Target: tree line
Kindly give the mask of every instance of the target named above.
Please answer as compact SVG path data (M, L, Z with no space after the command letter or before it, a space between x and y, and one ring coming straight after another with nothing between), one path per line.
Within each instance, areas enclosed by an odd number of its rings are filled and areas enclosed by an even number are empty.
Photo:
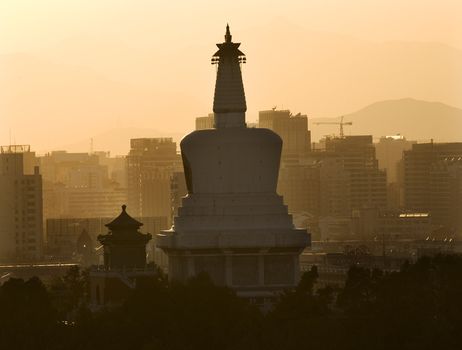
M0 287L0 349L144 349L226 349L346 349L350 350L393 349L462 349L462 255L441 255L422 258L413 264L405 263L400 271L387 273L355 266L350 267L345 286L316 288L318 273L316 267L303 274L298 286L279 295L270 311L264 313L256 306L238 297L230 289L213 285L207 275L200 275L183 284L168 282L166 277L160 273L155 277L137 285L121 306L92 313L88 306L88 272L77 267L71 268L66 275L46 286L36 277L26 280L11 278Z

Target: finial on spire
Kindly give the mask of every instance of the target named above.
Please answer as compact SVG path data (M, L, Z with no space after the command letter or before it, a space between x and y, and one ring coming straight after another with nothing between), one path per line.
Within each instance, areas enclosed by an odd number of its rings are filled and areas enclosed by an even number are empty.
M127 206L125 204L123 205L122 206L122 211L124 211L125 213L126 209Z
M226 28L225 41L226 43L230 43L232 40L232 35L230 33L229 25L228 22Z

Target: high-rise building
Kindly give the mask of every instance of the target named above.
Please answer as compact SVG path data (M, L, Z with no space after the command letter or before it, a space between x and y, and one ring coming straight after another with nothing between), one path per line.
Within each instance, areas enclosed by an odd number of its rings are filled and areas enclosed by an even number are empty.
M282 162L279 174L277 192L284 197L284 202L288 207L290 214L300 214L319 215L319 194L320 184L319 167L317 163L310 160L302 160L297 160Z
M462 156L462 143L424 143L414 144L411 150L405 151L403 156L404 166L405 202L406 207L416 209L427 208L430 201L430 172L432 165L436 162L454 158L456 159Z
M111 158L107 152L97 152L92 154L82 153L70 153L63 151L56 151L42 157L40 161L43 177L44 207L44 219L51 218L94 217L113 217L119 210L121 203L127 203L126 172L126 158Z
M281 110L271 109L273 110L260 111L258 125L261 128L266 128L271 130L278 134L282 139L283 143L282 154L282 158L289 157L298 157L305 156L310 151L311 143L311 134L308 128L308 119L306 115L302 115L299 113L295 116L288 110Z
M387 198L386 171L378 169L378 162L375 155L375 149L373 144L371 135L359 135L357 136L348 136L341 138L327 138L325 143L326 147L326 151L341 160L343 169L349 177L349 200L351 210L368 207L383 208L387 208Z
M0 191L1 195L0 206L0 259L4 261L33 261L42 258L43 232L42 183L42 178L39 172L39 166L34 166L33 174L30 174L31 166L36 162L29 146L6 146L1 148L0 157Z
M119 156L111 157L109 152L94 152L93 154L98 156L99 160L99 164L107 168L107 173L109 181L113 184L116 184L120 188L127 188L128 184L127 171L127 156Z
M181 159L176 150L176 143L170 138L141 138L141 139L131 139L131 148L127 158L128 164L128 202L132 212L137 216L163 216L167 217L169 223L171 223L172 211L172 189L171 182L173 173L181 168Z
M40 158L40 165L42 170L43 178L45 184L54 184L59 183L71 188L101 188L108 179L108 170L106 166L100 164L98 155L83 153L69 153L65 151L54 151Z
M30 145L10 145L6 146L1 146L1 154L21 154L22 160L22 167L24 175L34 175L36 170L35 168L40 165L39 159L36 155L35 152L31 151Z
M438 228L450 235L455 233L461 236L462 232L462 152L462 143L432 143L414 144L411 150L405 151L402 163L402 185L404 189L404 206L406 210L418 212L429 212L432 217L432 223Z
M349 172L345 170L343 161L339 158L326 158L318 163L319 171L319 208L320 206L319 215L321 217L338 217L347 218L351 216L352 207L351 192L351 177Z
M386 170L387 176L387 183L396 183L398 180L398 165L403 157L403 152L412 148L412 145L416 143L415 141L409 141L404 137L400 135L393 136L389 136L381 137L378 143L374 143L376 156L378 163L379 169Z
M258 127L270 129L280 136L283 142L282 153L277 192L282 195L290 213L296 215L303 215L314 208L310 205L310 200L313 189L311 162L306 159L310 151L310 132L308 129L308 120L306 115L298 114L294 116L289 110L278 110L275 109L259 112Z
M412 145L416 143L415 141L409 141L404 137L400 135L381 137L379 142L375 143L376 157L378 161L379 169L386 171L387 175L387 195L388 207L396 210L403 208L404 192L402 177L402 164L403 152L412 148Z
M67 188L57 194L62 195L61 208L63 211L61 215L54 217L85 217L89 218L102 217L113 217L117 212L117 204L123 203L127 203L127 190L115 187L105 187L107 188L93 189L82 188L78 189L74 188Z
M387 195L386 172L379 169L371 136L363 136L328 137L321 141L325 148L312 151L303 161L290 159L286 159L282 168L278 188L281 194L288 195L287 203L292 214L300 214L300 209L307 213L307 225L316 237L351 239L351 217L354 210L365 208L376 208L385 209L387 205ZM288 170L292 170L292 181L284 176Z
M277 181L282 145L282 139L271 130L259 128L247 128L245 121L246 103L240 67L246 58L239 48L240 43L232 43L229 27L226 29L225 42L217 45L219 49L213 56L212 62L218 66L213 108L215 129L196 130L185 137L180 143L188 192L179 209L172 228L158 236L158 245L169 255L169 278L183 281L201 272L206 272L216 284L225 285L234 289L242 297L273 297L274 293L297 285L299 276L299 254L309 243L309 236L305 230L295 228L281 197L276 192Z
M214 115L215 114L211 113L207 116L201 117L197 117L195 123L195 128L196 130L211 129L214 127Z
M432 164L429 175L430 179L429 189L430 191L430 201L429 209L432 215L433 223L441 227L446 229L452 233L462 234L462 157L451 157L436 162Z

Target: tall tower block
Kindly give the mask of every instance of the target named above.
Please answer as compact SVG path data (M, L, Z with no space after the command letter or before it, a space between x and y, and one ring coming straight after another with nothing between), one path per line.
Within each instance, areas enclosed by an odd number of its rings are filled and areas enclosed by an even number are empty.
M219 49L213 56L212 63L218 65L213 108L215 128L195 131L184 137L180 144L188 191L182 202L172 228L157 236L158 245L169 255L169 279L183 281L201 272L207 272L215 283L233 288L242 297L271 297L276 291L296 285L299 278L299 255L310 242L310 237L306 230L295 228L281 197L276 191L282 144L281 138L271 130L246 127L245 120L246 104L240 65L245 62L245 56L238 48L240 44L233 43L228 25L224 42L217 45Z

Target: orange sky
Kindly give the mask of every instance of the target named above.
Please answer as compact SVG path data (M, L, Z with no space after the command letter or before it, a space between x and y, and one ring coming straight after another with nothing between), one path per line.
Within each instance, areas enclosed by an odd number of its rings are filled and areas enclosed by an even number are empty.
M8 144L10 136L18 143L30 143L34 149L45 150L64 146L116 128L147 129L150 137L154 130L181 134L193 128L194 117L210 113L215 72L208 62L215 49L214 44L222 40L225 24L229 21L235 41L240 41L248 59L244 74L249 120L256 120L257 111L276 105L316 117L331 117L354 111L378 100L409 97L442 102L462 108L462 61L462 1L400 0L326 0L246 1L68 0L1 0L0 5L0 144Z

